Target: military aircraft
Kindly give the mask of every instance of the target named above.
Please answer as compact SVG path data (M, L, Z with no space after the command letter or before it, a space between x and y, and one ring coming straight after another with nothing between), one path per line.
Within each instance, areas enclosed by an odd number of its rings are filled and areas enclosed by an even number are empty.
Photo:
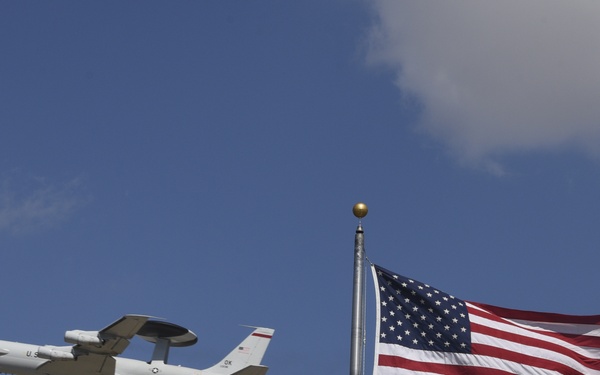
M193 346L197 341L197 335L185 328L165 321L151 320L151 316L139 315L126 315L105 328L98 331L69 330L65 334L64 339L70 346L43 346L6 341L0 341L0 372L19 375L265 375L269 368L260 364L270 341L274 333L274 329L254 327L254 331L219 362L210 368L200 370L167 364L170 347ZM152 358L148 362L118 357L125 349L135 335L155 344Z

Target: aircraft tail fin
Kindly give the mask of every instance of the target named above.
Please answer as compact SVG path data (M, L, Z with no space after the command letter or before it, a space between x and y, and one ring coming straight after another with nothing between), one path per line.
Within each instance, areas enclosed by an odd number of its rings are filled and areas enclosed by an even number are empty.
M275 330L268 328L252 327L256 329L248 336L225 357L217 364L210 368L203 370L203 373L209 374L230 375L262 375L266 374L268 367L259 365L264 355Z

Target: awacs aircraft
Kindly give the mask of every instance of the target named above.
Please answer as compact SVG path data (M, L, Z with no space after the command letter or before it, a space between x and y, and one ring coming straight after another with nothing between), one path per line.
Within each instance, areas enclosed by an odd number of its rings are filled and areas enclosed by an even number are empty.
M222 360L208 369L200 370L167 364L170 347L179 347L192 345L197 342L197 336L186 328L166 322L151 320L149 316L139 315L126 315L100 331L87 331L75 330L67 331L64 338L66 342L74 345L64 346L43 346L5 341L0 341L0 372L21 375L265 375L269 368L260 364L274 331L268 328L257 328ZM151 360L147 362L138 360L116 357L123 352L135 334L155 344Z

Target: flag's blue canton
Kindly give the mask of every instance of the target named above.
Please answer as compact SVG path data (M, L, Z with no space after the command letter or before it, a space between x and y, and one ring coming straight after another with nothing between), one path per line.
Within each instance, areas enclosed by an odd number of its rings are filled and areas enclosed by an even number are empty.
M379 341L383 343L398 344L414 349L449 352L470 353L471 345L469 316L465 302L420 282L395 274L383 268L375 266L378 279L380 298L380 324Z

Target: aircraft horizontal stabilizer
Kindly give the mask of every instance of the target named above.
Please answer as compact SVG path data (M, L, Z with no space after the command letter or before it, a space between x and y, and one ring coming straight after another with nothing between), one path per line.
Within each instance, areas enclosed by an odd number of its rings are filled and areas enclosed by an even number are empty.
M259 366L251 365L231 375L264 375L268 372L268 367L264 366Z

